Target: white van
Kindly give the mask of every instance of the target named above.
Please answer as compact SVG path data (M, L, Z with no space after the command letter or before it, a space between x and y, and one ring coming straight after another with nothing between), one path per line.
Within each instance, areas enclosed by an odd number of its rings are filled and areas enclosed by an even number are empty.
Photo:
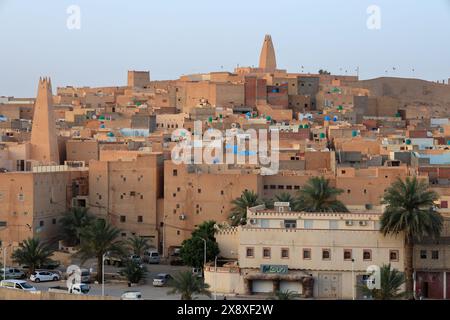
M149 249L151 250L144 251L143 261L150 264L159 264L160 262L160 256L158 252L158 251Z
M0 282L0 286L4 288L21 290L28 291L32 291L30 292L36 291L36 288L31 285L25 281L21 280L3 280Z

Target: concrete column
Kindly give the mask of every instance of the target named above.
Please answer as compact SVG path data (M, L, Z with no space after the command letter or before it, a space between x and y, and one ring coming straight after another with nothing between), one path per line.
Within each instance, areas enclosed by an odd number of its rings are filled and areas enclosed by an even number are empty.
M247 279L244 279L244 289L245 295L251 295L252 293L251 289L252 285L252 281Z
M444 300L447 299L447 286L446 271L444 271L443 274L443 298Z
M275 293L279 291L280 289L280 280L273 280L273 292Z

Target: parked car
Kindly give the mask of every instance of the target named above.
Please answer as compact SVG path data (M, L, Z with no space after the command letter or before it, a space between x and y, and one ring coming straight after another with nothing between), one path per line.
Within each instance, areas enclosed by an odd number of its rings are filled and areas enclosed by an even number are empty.
M138 291L127 291L121 295L121 300L143 300L142 295L142 293Z
M105 260L105 264L110 265L116 266L118 267L122 266L123 263L122 258L114 255L105 255L104 262Z
M17 268L10 268L6 267L6 279L22 279L26 277L25 273ZM5 273L5 269L3 268L1 269L0 270L0 276L1 274L2 278Z
M58 281L61 279L60 278L59 274L48 271L36 271L32 273L30 277L30 281L32 281L38 283L42 281Z
M58 261L50 261L48 262L38 266L37 267L36 269L47 270L54 270L60 266L60 262ZM27 265L22 265L21 268L22 270L27 271L29 270L29 266Z
M162 287L166 285L172 277L171 275L164 273L159 273L153 280L153 286L156 287Z
M0 286L4 288L20 290L28 291L33 292L37 291L36 290L36 288L31 285L27 282L23 280L19 280L11 279L9 280L3 280L0 282Z
M65 287L61 286L50 287L48 290L49 292L62 293L66 293L82 295L88 294L90 290L90 286L84 283L79 283L77 284L73 284L69 287Z
M200 278L202 278L203 275L202 270L201 268L192 268L192 274Z
M130 255L129 257L129 261L130 260L139 264L143 263L142 262L142 260L140 256L138 255Z
M157 250L148 250L144 252L144 256L143 258L144 262L151 264L159 264L160 262L160 256Z

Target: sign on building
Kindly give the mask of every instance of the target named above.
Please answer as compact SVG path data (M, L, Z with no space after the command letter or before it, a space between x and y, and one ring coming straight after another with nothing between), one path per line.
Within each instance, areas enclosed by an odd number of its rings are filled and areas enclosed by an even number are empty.
M286 265L261 265L260 269L261 271L261 273L270 274L287 274L288 272L288 266Z

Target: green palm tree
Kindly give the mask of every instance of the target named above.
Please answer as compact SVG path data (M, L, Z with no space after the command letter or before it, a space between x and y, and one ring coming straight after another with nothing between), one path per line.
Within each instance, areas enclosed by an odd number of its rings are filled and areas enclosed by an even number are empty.
M240 197L235 199L231 203L235 206L231 210L230 218L232 226L242 225L246 223L247 213L247 208L253 207L264 203L258 196L254 191L244 190Z
M60 219L61 227L60 237L66 245L75 246L80 244L80 239L81 231L92 222L94 218L89 213L87 208L74 207L64 214L64 216Z
M209 285L204 283L202 279L194 275L189 271L184 271L186 272L181 272L174 276L174 278L169 281L169 286L173 288L167 294L181 294L181 300L193 300L195 295L205 295L211 298L211 294L208 289Z
M90 225L82 230L81 236L83 240L80 245L80 251L76 254L80 257L83 264L89 258L97 258L97 280L100 284L102 281L103 261L103 257L106 253L124 255L124 250L122 241L119 239L120 231L108 223L103 219L97 219Z
M313 177L300 189L298 199L296 203L296 210L310 212L348 212L348 210L344 204L336 199L337 195L341 194L343 190L332 187L329 180L322 177Z
M438 200L438 196L435 192L428 190L428 185L425 181L419 180L415 177L411 178L407 177L404 181L399 178L386 190L382 203L387 205L380 221L380 230L385 236L389 234L396 235L403 232L405 245L405 265L406 291L411 297L413 293L413 250L414 242L420 240L426 236L436 238L440 236L443 225L443 218L438 212L434 211L434 201Z
M285 291L279 291L275 292L274 296L269 299L273 300L292 300L296 299L299 295L295 292L293 291L287 290Z
M145 277L147 273L147 269L139 263L133 260L129 259L125 261L123 266L119 273L121 275L126 277L129 283L136 284L140 282Z
M387 265L383 265L380 269L380 288L369 289L367 285L360 285L361 290L364 295L369 296L376 300L390 300L399 299L405 297L406 292L400 292L402 286L405 282L405 275L401 272L396 269L391 269L391 265L389 264Z
M150 248L150 246L148 242L148 239L135 235L134 235L127 240L127 244L130 248L134 255L137 255L141 257L143 256L144 252Z
M12 255L12 258L16 263L28 266L30 275L32 273L40 266L51 261L50 257L53 255L54 251L48 244L43 242L37 238L30 238L22 242L19 248L14 251Z

